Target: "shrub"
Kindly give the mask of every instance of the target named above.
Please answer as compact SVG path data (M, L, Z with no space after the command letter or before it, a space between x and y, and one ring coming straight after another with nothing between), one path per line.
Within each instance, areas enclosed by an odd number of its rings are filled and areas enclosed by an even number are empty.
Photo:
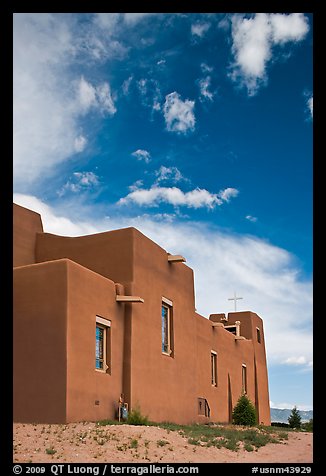
M301 425L301 417L299 411L296 406L292 409L292 410L290 415L288 419L288 422L291 428L293 428L300 429Z
M131 425L147 425L149 424L148 419L147 417L142 415L140 409L137 407L136 407L129 412L127 420L127 423Z
M237 403L233 410L232 416L234 424L241 425L254 426L257 422L257 417L256 410L254 406L249 399L244 393L239 399Z
M313 432L313 419L310 419L309 422L306 422L301 425L301 429L308 432Z

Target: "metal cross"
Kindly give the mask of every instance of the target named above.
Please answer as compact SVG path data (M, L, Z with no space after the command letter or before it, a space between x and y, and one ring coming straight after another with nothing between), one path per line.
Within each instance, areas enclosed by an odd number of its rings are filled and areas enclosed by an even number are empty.
M234 301L235 311L236 313L237 311L237 300L242 299L244 298L242 297L238 297L236 296L236 292L234 292L234 297L232 298L228 298L228 300L232 300Z

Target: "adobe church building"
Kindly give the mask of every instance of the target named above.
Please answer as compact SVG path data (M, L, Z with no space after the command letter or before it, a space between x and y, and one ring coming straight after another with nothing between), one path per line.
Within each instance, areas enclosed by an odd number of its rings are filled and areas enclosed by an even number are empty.
M232 410L241 394L245 392L256 407L260 424L270 425L269 397L263 322L258 315L250 311L225 314L211 314L208 319L195 312L193 269L185 265L183 256L170 254L133 227L79 237L64 237L44 232L40 214L14 204L14 421L19 422L42 423L60 423L114 419L121 393L131 409L139 406L141 413L156 422L168 421L182 424L216 422L231 422Z

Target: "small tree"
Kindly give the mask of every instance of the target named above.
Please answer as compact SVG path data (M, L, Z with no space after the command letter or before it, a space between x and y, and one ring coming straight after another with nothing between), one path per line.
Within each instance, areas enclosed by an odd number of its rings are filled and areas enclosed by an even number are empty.
M294 406L289 417L288 418L288 422L291 428L293 428L300 429L301 425L301 417L299 411L296 406Z
M241 425L254 426L257 422L257 415L256 410L254 406L248 397L244 394L240 396L235 407L234 407L232 415L234 424Z

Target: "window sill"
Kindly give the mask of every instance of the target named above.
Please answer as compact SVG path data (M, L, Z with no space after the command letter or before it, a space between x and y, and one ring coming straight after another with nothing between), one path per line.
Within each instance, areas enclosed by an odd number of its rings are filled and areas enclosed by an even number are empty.
M108 374L110 373L106 370L100 369L95 369L96 372L104 374Z
M167 357L172 357L172 351L168 352L162 352L162 355L169 356Z

